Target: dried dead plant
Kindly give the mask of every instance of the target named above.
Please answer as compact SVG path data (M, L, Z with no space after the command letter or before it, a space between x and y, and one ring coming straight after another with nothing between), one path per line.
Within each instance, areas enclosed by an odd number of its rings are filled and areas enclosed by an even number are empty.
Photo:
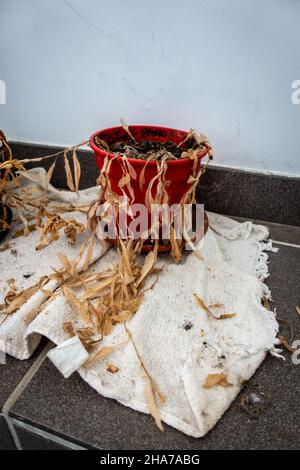
M85 142L57 153L36 159L15 160L4 136L0 132L0 137L6 151L7 159L0 164L0 192L9 206L15 210L15 214L23 225L22 231L16 232L15 236L27 236L32 230L39 230L40 242L36 248L40 250L59 238L62 229L71 243L75 242L77 234L89 229L91 234L88 243L82 246L76 259L71 261L61 252L59 256L62 268L43 278L34 286L21 292L12 287L5 298L5 304L0 306L0 310L7 315L13 314L35 291L42 290L50 299L55 294L45 291L44 287L47 281L55 279L59 286L58 291L62 293L70 305L78 312L84 326L76 329L70 322L64 324L64 330L70 335L78 335L85 347L91 354L88 365L105 358L115 347L99 347L102 338L110 334L114 325L119 323L123 324L136 352L143 371L146 385L145 391L150 413L154 418L159 429L163 430L156 400L164 401L164 397L147 371L126 323L133 317L142 302L146 282L150 274L155 272L158 249L158 239L154 244L154 248L142 259L140 255L146 236L138 240L117 238L118 262L102 272L94 273L88 269L93 255L94 236L99 220L105 217L105 213L98 214L99 205L112 205L119 214L119 197L111 190L110 171L112 163L118 156L109 158L109 145L99 138L96 143L107 152L98 181L99 186L99 199L89 207L78 209L87 213L87 225L82 224L74 220L64 219L55 209L55 213L48 208L47 190L55 169L57 158L63 157L67 183L70 190L78 192L81 172L80 164L75 151ZM193 138L195 142L193 148L182 152L182 158L190 158L193 162L192 173L187 181L189 188L180 201L180 205L195 203L195 190L200 178L212 157L212 149L206 137L191 130L187 137L177 145L181 147L188 139ZM161 152L158 157L154 152L148 157L138 183L142 189L145 183L145 171L149 161L156 161L156 174L150 182L145 194L145 204L150 210L151 204L168 204L167 161L173 156L168 152ZM48 171L45 180L43 197L36 198L35 192L22 186L14 172L27 176L24 164L32 161L37 162L50 158L55 159ZM123 154L121 159L117 160L121 167L123 175L119 182L119 187L123 194L129 197L129 210L135 199L131 181L137 180L137 175L127 156ZM171 234L170 241L172 248L171 255L176 262L180 262L184 245L183 240L177 240L174 233L174 220L171 220ZM208 151L208 159L204 167L200 165L199 155L206 147ZM128 125L122 120L122 125L132 140L135 140ZM76 209L65 205L60 207L61 213ZM18 194L12 189L11 180L20 193ZM235 314L225 314L218 318L229 318ZM113 366L107 370L113 374L117 371ZM69 153L72 157L73 172L69 159ZM205 311L212 313L209 309L201 304ZM192 242L186 238L185 243ZM149 233L155 228L151 226Z
M32 231L37 230L40 234L40 242L36 249L41 249L58 239L60 229L64 227L64 232L70 243L75 243L77 234L86 230L86 226L74 220L65 219L58 214L58 208L48 209L49 204L47 192L56 164L57 158L62 157L64 158L67 182L70 190L78 192L81 172L80 165L76 152L78 148L87 143L86 141L57 153L34 159L14 159L13 155L5 136L0 130L0 139L4 150L2 152L5 158L0 161L0 198L4 204L4 211L7 206L14 210L14 223L23 225L23 230L17 229L14 236L26 236ZM39 178L28 173L25 166L27 163L43 161L47 159L54 159L43 181L44 187L44 194L42 197L37 188L24 186L20 181L20 177L24 177L34 182L38 183L42 182ZM78 208L64 204L59 207L59 213L76 211ZM0 222L2 230L9 228L4 216ZM73 175L69 164L68 154L72 154L73 170ZM79 210L87 213L89 208L80 207ZM30 224L33 219L34 223Z
M101 185L102 191L97 202L93 206L89 214L89 226L94 228L101 217L97 212L98 207L102 204L113 207L118 217L119 211L119 199L117 194L112 191L110 177L110 171L113 161L117 161L121 168L123 175L119 182L119 188L124 196L128 198L129 214L131 206L135 200L132 182L137 180L137 175L126 153L119 153L111 157L108 144L99 138L96 142L99 147L106 152L106 155L98 182ZM198 134L192 129L178 146L179 147L191 138L195 144L189 149L182 152L181 158L189 158L193 161L192 172L187 182L189 186L188 189L182 197L180 203L182 214L183 227L186 226L186 215L184 209L184 205L189 204L196 204L196 199L195 194L197 185L201 177L205 172L210 161L213 157L212 148L207 138L202 134ZM147 165L150 161L156 161L156 174L148 184L145 194L145 204L150 212L152 204L168 204L169 198L167 189L170 183L166 178L168 168L167 163L172 156L168 151L160 153L151 152L145 161L145 164L139 178L139 187L142 189L145 183L145 173ZM196 251L186 232L183 233L183 240L177 239L174 232L174 215L171 213L170 241L172 249L171 254L173 258L176 262L180 262L185 244L189 244ZM200 165L200 153L207 149L207 161L205 165ZM121 124L132 140L135 140L128 126L122 119ZM159 227L151 227L148 231L149 234ZM102 219L105 220L106 212L102 213ZM143 239L147 238L143 235Z

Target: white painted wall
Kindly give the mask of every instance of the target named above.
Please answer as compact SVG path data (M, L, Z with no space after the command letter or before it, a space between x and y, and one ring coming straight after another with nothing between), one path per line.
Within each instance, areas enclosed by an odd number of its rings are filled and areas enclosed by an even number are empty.
M185 129L194 127L208 135L215 147L215 164L300 175L299 151L300 147L300 105L292 104L292 81L300 78L300 0L41 0L0 0L0 79L6 83L6 105L0 104L0 125L13 140L62 145L74 144L86 138L95 130L118 123L121 116L131 123L154 123Z

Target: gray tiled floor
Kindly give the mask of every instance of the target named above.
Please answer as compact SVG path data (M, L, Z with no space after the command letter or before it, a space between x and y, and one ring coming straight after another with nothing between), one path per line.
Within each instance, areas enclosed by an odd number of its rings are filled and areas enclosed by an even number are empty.
M0 413L1 413L6 402L30 368L35 362L40 353L48 342L46 338L42 338L40 344L30 359L22 361L16 359L6 354L5 357L5 362L0 364ZM0 416L0 449L10 449L15 448L14 442L9 430L8 431L6 422L2 414Z
M262 223L265 225L269 228L271 236L271 238L275 241L283 241L286 243L295 244L299 245L300 243L300 227L290 226L286 226L288 225L283 226L279 224L271 223Z
M31 358L27 360L21 361L10 356L6 354L5 360L5 364L0 364L0 409L2 409L3 405L15 388L34 362L37 357L45 345L47 341L43 338L39 346Z
M156 428L151 418L147 415L135 412L113 401L100 396L76 375L67 380L62 377L47 359L10 411L12 415L33 425L88 447L104 449L167 449L264 448L285 448L294 449L300 447L299 425L300 421L300 410L298 406L298 398L300 390L300 366L294 365L289 354L285 352L286 362L268 356L243 393L248 394L252 391L263 394L267 397L265 406L257 418L245 412L238 412L236 402L232 405L217 425L208 435L201 439L190 438L169 427L162 435ZM295 339L300 339L300 319L295 312L295 306L300 303L299 279L300 275L300 248L277 245L280 249L278 253L270 253L270 276L267 281L272 291L274 303L279 317L293 325L293 334ZM299 243L299 229L275 224L269 224L271 239L294 244ZM290 331L288 325L283 323L284 333L289 338ZM30 443L27 439L27 449Z

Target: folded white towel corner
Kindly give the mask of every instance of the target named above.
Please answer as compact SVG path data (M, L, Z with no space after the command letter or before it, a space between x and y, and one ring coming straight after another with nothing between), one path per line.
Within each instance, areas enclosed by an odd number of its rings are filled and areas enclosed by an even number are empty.
M71 374L78 370L88 359L89 355L78 336L75 335L49 351L47 355L50 360L57 368L62 374L65 378L69 378Z

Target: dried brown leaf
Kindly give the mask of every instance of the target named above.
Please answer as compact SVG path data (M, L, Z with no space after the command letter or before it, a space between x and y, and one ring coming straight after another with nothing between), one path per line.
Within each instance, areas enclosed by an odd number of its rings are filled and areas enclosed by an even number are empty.
M81 173L81 167L77 157L76 150L76 148L74 148L73 153L73 157L72 155L73 160L73 164L75 183L75 189L78 194L79 188L80 179Z
M19 216L23 223L24 227L23 236L27 237L30 232L29 228L28 227L28 222L26 218L21 214L23 213L19 213Z
M212 316L213 316L213 315L209 308L205 305L204 301L196 294L195 293L193 294L195 298L197 303L200 307L202 309L207 313Z
M125 244L121 239L119 239L119 243L121 247L122 264L124 265L129 275L132 276L132 271L130 259L131 244L131 240Z
M55 167L56 163L56 159L53 164L52 164L47 172L45 179L44 192L45 193L47 192L48 188L48 186L52 177Z
M286 338L283 335L279 334L278 337L281 343L287 351L291 353L291 354L295 352L297 349L292 347L288 342Z
M54 298L58 295L53 292L46 289L41 288L40 290L47 296L51 298Z
M126 173L119 181L118 185L121 190L124 186L125 186L130 184L131 178L129 173Z
M153 269L155 262L155 255L153 251L150 251L147 255L145 259L144 264L141 271L140 276L136 284L137 288L138 287L151 271Z
M71 191L75 191L75 187L74 185L73 178L72 174L71 169L67 155L68 151L68 149L67 148L64 152L64 159L65 171L67 179L67 183L69 188Z
M5 296L6 304L0 305L0 311L8 315L14 313L23 305L45 284L48 279L48 276L43 276L37 284L24 290L17 291L11 291Z
M60 252L59 254L58 252L58 256L62 265L67 272L71 273L72 269L72 263L70 262L65 254Z
M82 267L82 271L85 272L88 268L92 259L93 251L94 238L94 234L92 234L90 238L88 243L86 257L84 263Z
M163 433L164 430L161 420L159 410L156 404L154 391L153 389L152 382L148 374L145 374L145 382L146 380L145 392L148 405L148 408L151 415L154 419L157 426Z
M80 302L80 301L76 296L67 286L62 286L62 291L67 300L71 305L75 307L82 317L85 322L88 323L90 322L90 319L88 311L88 306L86 302Z
M100 139L97 135L95 138L95 142L100 148L104 148L109 154L109 145L102 139Z
M172 248L172 253L171 251L172 256L177 263L180 262L181 258L181 251L180 249L178 240L175 237L174 229L172 225L170 228L170 240Z
M89 300L99 297L100 294L101 296L102 291L111 285L113 281L113 277L111 277L107 279L100 282L95 283L92 287L86 289L86 292L81 296L82 300L90 299Z
M76 242L77 236L78 233L82 233L84 232L86 228L84 224L80 223L73 219L71 220L66 220L66 227L64 228L64 232L70 243L73 244Z
M130 320L131 320L133 314L132 312L128 310L123 310L125 311L122 311L117 314L111 316L111 319L116 323L124 323Z

